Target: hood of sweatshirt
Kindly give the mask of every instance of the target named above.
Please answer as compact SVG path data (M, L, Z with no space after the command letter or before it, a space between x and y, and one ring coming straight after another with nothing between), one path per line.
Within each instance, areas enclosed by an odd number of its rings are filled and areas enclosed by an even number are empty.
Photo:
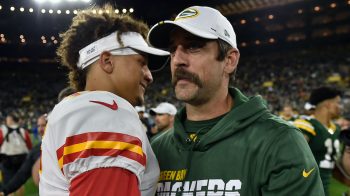
M182 149L198 151L204 151L210 148L214 144L242 130L254 122L260 117L265 114L268 114L269 112L266 105L266 101L260 96L254 96L249 98L242 94L238 89L234 88L230 88L229 91L234 100L234 107L210 130L205 134L200 137L194 142L190 140L188 135L185 130L183 123L186 119L186 111L185 107L180 110L175 117L174 132L175 142L178 147Z

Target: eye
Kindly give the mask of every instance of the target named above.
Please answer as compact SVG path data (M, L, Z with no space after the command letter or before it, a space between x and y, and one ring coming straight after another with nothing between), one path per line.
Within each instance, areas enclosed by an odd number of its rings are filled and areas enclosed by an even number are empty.
M168 50L172 55L176 50L176 46L172 44L172 45L169 46Z
M189 42L185 47L187 51L191 53L197 52L201 51L199 50L204 47L205 43L196 41L192 41L194 42Z
M142 67L147 65L148 63L148 62L147 58L146 58L142 56L143 57L138 58L137 60L138 64Z

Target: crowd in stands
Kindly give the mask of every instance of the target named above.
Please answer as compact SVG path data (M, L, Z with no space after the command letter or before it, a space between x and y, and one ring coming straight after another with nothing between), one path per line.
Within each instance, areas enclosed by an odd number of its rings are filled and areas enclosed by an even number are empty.
M301 113L310 93L311 89L323 85L329 85L338 87L345 92L345 104L350 103L346 93L349 88L350 64L350 55L346 52L350 49L349 45L333 47L325 47L321 50L305 49L301 50L283 51L265 54L264 53L251 55L241 53L241 58L236 75L236 86L248 95L260 94L265 98L271 110L276 113L282 109L283 105L288 104ZM34 129L35 122L38 116L51 110L57 102L57 96L60 90L67 86L66 72L55 65L23 65L6 66L0 67L0 76L1 80L0 87L0 121L2 123L7 113L16 112L21 117L23 126L29 129ZM176 101L170 80L171 76L169 66L160 71L153 73L154 81L151 85L146 94L146 105L147 110L161 102L168 102L172 103L179 108L183 103Z

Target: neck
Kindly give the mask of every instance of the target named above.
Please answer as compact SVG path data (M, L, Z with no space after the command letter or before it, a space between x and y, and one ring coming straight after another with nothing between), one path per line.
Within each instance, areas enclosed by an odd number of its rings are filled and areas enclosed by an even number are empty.
M326 127L328 128L330 125L331 119L328 114L326 110L327 109L321 108L317 108L315 111L314 115L317 120Z
M86 79L85 89L83 90L92 91L98 91L96 90L103 91L107 91L116 94L113 85L113 83L110 78L109 74L105 72L100 68L99 64L96 63L91 65L90 66L89 70L90 69L87 74Z
M222 115L230 111L234 104L234 101L227 89L226 94L226 96L218 96L213 98L204 104L196 106L188 104L186 104L186 108L187 118L188 120L197 121L208 120Z
M173 126L169 126L167 127L166 127L162 129L158 129L157 132L158 133L165 131L171 128Z

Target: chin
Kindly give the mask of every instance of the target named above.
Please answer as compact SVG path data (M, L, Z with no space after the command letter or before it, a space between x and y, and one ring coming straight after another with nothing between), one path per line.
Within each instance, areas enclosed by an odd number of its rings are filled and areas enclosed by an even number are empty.
M141 105L140 106L144 104L144 97L142 96L138 97L135 99L135 106L137 105Z
M175 92L176 98L182 101L190 101L195 98L198 93L198 89L188 88L184 88L176 86L175 88Z

